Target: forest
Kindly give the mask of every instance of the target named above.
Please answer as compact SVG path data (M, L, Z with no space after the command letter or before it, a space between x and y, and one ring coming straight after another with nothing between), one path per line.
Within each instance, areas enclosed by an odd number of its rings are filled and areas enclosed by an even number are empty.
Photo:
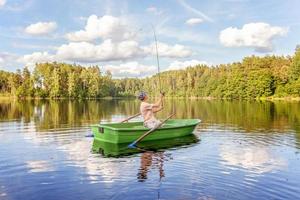
M113 79L112 75L109 71L105 72L101 71L99 66L94 66L86 67L75 64L57 63L37 63L32 73L25 67L21 70L14 72L9 72L0 70L0 96L23 98L53 98L88 99L108 97L132 97L142 90L147 92L151 95L158 95L160 88L159 77L160 75L161 86L167 97L215 98L234 99L245 99L271 97L300 97L300 48L297 47L293 56L266 56L262 57L254 56L246 57L240 62L210 66L204 65L190 66L185 69L161 72L159 76L155 75L150 77L142 78L133 78Z

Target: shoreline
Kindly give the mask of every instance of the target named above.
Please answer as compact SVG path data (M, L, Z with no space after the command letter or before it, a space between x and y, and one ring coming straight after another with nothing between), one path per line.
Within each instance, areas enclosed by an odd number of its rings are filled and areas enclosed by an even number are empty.
M272 97L274 96L269 97L265 97L238 99L228 98L208 97L197 97L191 96L193 97L165 97L165 99L181 99L200 100L240 100L247 101L251 100L270 101L300 101L300 97L289 97L291 96L285 97ZM89 100L124 100L122 99L132 100L136 99L136 98L132 96L128 97L109 97L89 98L70 98L66 97L56 98L52 98L46 97L48 98L34 97L30 97L20 98L13 96L1 96L0 94L0 100L68 100L75 101L80 100L84 101ZM158 98L157 96L150 98Z

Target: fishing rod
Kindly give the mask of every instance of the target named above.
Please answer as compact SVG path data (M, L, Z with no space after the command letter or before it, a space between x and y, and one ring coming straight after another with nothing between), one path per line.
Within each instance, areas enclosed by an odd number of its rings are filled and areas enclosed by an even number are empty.
M160 65L159 61L158 48L157 39L155 29L153 25L151 23L151 25L153 32L155 42L156 54L157 64L158 72L159 86L160 94L165 95L164 92L162 92L160 73ZM127 122L131 119L132 119L141 115L140 111L139 113L136 114L125 119L120 122L122 123ZM163 106L163 101L162 104ZM142 30L141 28L140 30Z
M152 26L155 41L156 53L157 63L158 71L159 87L160 92L163 96L164 95L166 94L162 91L161 86L160 68L159 60L158 49L157 39L155 29L153 25L151 23L151 28ZM175 113L174 105L173 103L172 109L172 113ZM174 90L174 88L173 88L174 86L172 86L172 90ZM172 80L172 85L173 83L173 78Z
M160 93L164 95L161 88L161 84L160 71L159 55L158 54L158 47L156 34L154 26L151 24L151 28L152 26L155 42L156 53L157 65L158 71L159 87Z

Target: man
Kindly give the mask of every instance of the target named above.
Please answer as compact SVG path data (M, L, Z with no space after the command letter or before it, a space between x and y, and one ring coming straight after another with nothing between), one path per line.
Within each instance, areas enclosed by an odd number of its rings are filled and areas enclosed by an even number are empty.
M162 94L161 93L160 98L156 103L152 104L148 103L148 97L146 93L145 92L141 92L138 97L138 99L142 101L140 107L140 111L142 116L144 120L144 126L148 128L152 129L158 126L161 122L157 119L154 117L154 113L161 111L163 108L163 103L162 103L164 95Z

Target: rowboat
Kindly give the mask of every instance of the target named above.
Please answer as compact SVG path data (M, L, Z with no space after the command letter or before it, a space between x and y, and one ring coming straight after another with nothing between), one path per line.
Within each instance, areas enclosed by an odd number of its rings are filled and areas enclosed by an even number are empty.
M134 141L150 129L144 127L142 122L130 122L126 123L111 123L92 125L92 130L95 140L99 140L105 142L118 144L123 143L130 143ZM147 141L167 139L181 137L187 135L192 134L195 128L202 120L196 119L171 119L167 121L162 126L149 135L142 140Z
M110 143L95 139L93 142L92 149L93 153L100 154L105 157L118 157L127 156L138 153L146 151L152 151L165 150L171 148L177 148L190 146L195 144L200 141L199 140L194 134L191 134L181 137L174 138L161 140L143 141L139 144L139 148L128 148L128 144L123 143L119 144Z

